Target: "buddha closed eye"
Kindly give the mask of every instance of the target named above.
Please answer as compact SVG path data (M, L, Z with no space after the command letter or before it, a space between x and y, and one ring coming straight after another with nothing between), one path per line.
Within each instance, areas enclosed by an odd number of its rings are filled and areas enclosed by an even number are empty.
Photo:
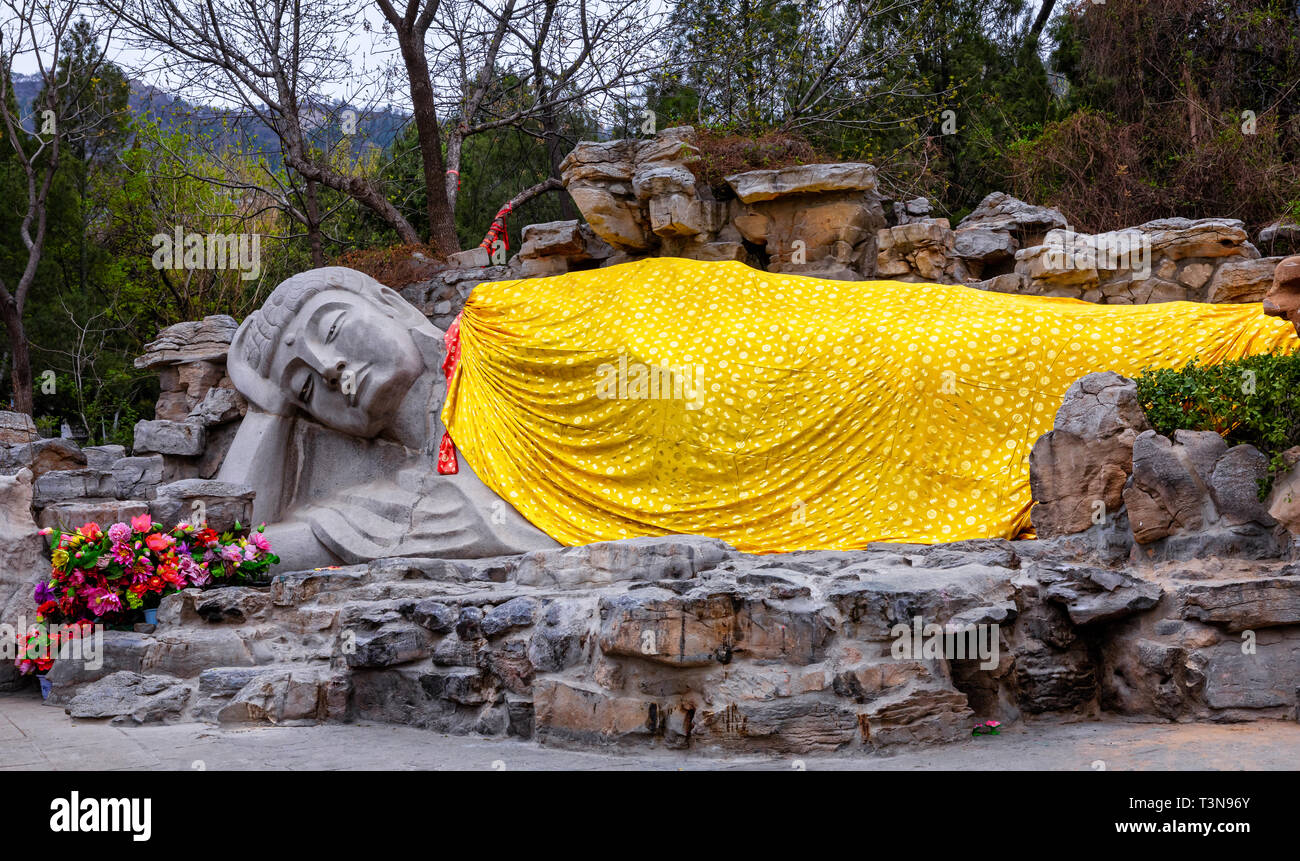
M334 290L320 293L306 302L286 328L272 366L272 379L279 380L280 389L300 407L322 423L353 435L374 436L389 423L400 401L425 366L407 328L396 323L382 305L352 293Z

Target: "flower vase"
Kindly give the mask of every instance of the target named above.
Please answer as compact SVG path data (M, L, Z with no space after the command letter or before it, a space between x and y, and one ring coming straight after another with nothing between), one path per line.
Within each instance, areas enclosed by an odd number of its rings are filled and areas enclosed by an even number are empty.
M37 677L40 687L41 694L43 700L47 700L52 688L52 683L47 677L47 673L38 673Z
M157 607L143 610L145 624L153 625L157 625Z

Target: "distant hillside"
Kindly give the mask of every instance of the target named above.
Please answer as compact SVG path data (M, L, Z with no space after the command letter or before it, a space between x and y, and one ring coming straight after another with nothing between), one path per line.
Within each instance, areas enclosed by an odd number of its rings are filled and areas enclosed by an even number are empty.
M279 163L279 144L273 131L257 117L236 111L193 104L144 82L132 80L128 106L137 115L154 117L164 129L171 130L187 126L218 139L243 140L255 151L263 152L271 166ZM386 150L410 119L409 114L390 108L360 115L353 145L354 153L371 146ZM336 103L304 116L309 132L319 144L331 143L340 139L341 131L328 117L346 106ZM27 115L40 90L41 80L38 75L14 74L15 96L22 112ZM34 127L30 115L26 126L30 131Z

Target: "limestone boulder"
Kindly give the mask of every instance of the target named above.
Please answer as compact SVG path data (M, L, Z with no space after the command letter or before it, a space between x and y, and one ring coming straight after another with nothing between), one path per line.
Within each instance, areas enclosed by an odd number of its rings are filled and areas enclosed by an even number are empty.
M85 469L88 465L88 458L76 443L66 438L39 439L29 443L20 443L0 446L0 472L12 474L24 468L29 469L36 480L48 472Z
M247 400L233 388L211 387L205 394L202 399L187 415L187 423L197 423L205 427L222 424L241 418L247 413Z
M1150 243L1153 258L1162 258L1176 261L1186 258L1216 258L1242 255L1258 257L1258 251L1250 255L1249 238L1242 221L1234 219L1212 218L1203 219L1167 218L1147 222L1136 228L1146 234Z
M36 606L32 596L36 583L48 573L48 562L42 553L44 543L32 518L32 479L30 470L23 469L13 476L0 475L0 623L15 626L34 623ZM0 691L16 684L20 679L11 659L0 663Z
M1116 514L1123 503L1123 489L1132 470L1133 445L1138 435L1150 428L1138 401L1136 382L1112 372L1088 374L1070 386L1055 417L1053 430L1038 439L1030 453L1030 483L1034 505L1030 517L1040 538L1082 532Z
M515 581L524 586L556 586L564 588L601 585L624 581L651 581L689 578L720 563L730 551L729 546L716 539L694 536L662 536L598 543L554 550L534 551L523 556L514 574Z
M1149 430L1139 435L1133 446L1133 473L1123 495L1135 540L1142 546L1178 537L1179 556L1221 552L1248 547L1277 552L1278 525L1258 497L1260 482L1267 476L1267 457L1249 445L1230 448L1217 433L1178 430L1172 441Z
M1275 270L1282 259L1278 256L1254 259L1229 259L1218 266L1209 282L1206 301L1217 303L1251 303L1261 301L1272 286Z
M915 221L877 231L876 273L878 277L894 280L947 283L953 280L950 259L954 243L954 235L946 218Z
M150 513L153 519L169 527L181 522L205 521L209 526L219 532L230 530L238 523L246 527L251 524L254 492L249 486L213 480L195 479L184 479L159 486L155 498L148 503Z
M224 363L231 342L239 324L229 315L212 315L202 320L178 323L161 331L156 339L145 346L145 353L135 360L135 367L140 369L202 361Z
M51 504L41 510L38 521L42 528L51 527L66 531L73 530L89 522L94 522L105 528L114 523L125 522L148 511L148 504L142 500L123 500L106 498L75 499Z
M39 437L32 417L29 414L0 410L0 444L31 443Z
M157 489L165 480L165 463L163 454L139 456L121 458L112 465L112 475L116 496L121 499L136 499L151 500L157 495Z
M147 675L126 671L120 671L85 685L68 702L66 710L71 717L82 719L112 718L114 724L140 724L172 721L178 719L190 698L192 687L174 678L162 675Z
M116 489L111 473L87 468L74 470L62 470L47 472L35 481L33 495L33 504L40 508L59 502L87 498L104 498L114 496Z
M1300 624L1300 578L1293 576L1257 578L1237 578L1185 585L1180 590L1179 597L1182 604L1182 618L1224 626L1227 631L1234 633L1246 630Z
M833 191L849 191L874 192L878 186L875 166L863 163L801 165L771 170L756 170L727 176L726 180L741 201L747 204L775 199L779 197Z
M204 449L206 438L204 426L197 422L182 422L158 420L146 420L136 423L134 437L134 451L138 454L156 453L169 455L194 456L200 455Z
M1041 244L1048 231L1069 226L1065 216L1057 210L1046 207L1034 206L1002 192L994 192L984 198L978 206L956 226L958 231L974 228L1006 232L1016 237L1021 247L1026 247Z

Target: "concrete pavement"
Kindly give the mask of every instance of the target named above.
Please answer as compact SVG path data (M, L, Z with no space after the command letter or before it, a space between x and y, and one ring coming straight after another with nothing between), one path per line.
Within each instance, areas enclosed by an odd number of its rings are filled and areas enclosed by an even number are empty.
M1290 721L1265 721L1242 724L1139 724L1112 719L1075 723L1041 720L1027 722L995 737L983 737L947 747L882 756L860 752L780 757L728 757L704 751L639 750L599 752L559 750L517 740L443 735L432 731L383 724L234 728L192 724L116 728L100 721L73 722L60 708L44 706L34 690L0 695L0 770L242 770L246 769L321 770L744 770L788 769L889 771L894 770L1168 770L1172 769L1275 770L1300 768L1300 724Z

